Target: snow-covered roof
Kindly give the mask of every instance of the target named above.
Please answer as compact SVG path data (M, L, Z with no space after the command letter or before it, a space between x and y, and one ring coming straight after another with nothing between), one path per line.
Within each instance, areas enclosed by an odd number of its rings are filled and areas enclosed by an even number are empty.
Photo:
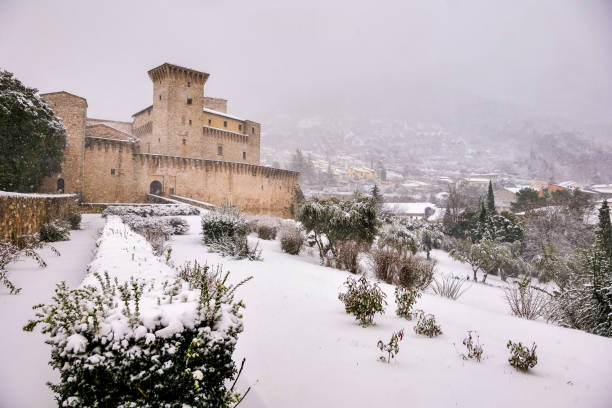
M431 208L433 211L437 208L435 204L427 202L411 202L409 203L406 202L402 203L383 203L383 209L393 212L397 214L415 214L424 215L426 208Z
M597 185L593 185L591 189L599 193L612 193L612 184L601 184Z
M214 110L207 108L203 108L203 110L204 112L216 115L225 117L236 120L240 121L244 121L245 119L231 115L230 115L226 113Z
M133 136L132 129L132 122L127 122L108 120L91 118L87 118L87 126L97 125L102 124L109 127L132 136Z

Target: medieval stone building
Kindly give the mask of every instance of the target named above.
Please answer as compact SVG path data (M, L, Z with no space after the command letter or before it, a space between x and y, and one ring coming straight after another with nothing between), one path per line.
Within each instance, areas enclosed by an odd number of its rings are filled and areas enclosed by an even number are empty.
M79 194L83 202L96 203L126 203L143 202L149 194L191 199L219 205L228 202L247 212L291 216L296 209L297 172L260 166L260 123L227 114L227 100L204 96L204 86L210 74L166 63L149 71L148 75L153 83L153 104L132 115L132 122L125 122L87 118L87 99L62 91L40 95L61 119L67 130L67 145L61 173L45 179L41 189L42 193L60 191Z

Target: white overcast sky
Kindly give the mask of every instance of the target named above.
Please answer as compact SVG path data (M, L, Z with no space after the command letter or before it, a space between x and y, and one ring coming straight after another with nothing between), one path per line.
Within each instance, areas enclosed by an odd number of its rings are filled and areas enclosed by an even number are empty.
M354 0L172 1L48 1L0 0L0 68L13 72L21 81L44 92L65 90L88 98L89 116L129 121L131 114L152 103L152 87L145 71L166 61L211 73L205 91L207 95L228 98L230 112L256 120L292 106L331 111L339 105L358 111L427 99L427 92L441 92L452 100L454 95L471 94L520 107L527 111L587 124L612 124L612 0L421 0L360 1Z

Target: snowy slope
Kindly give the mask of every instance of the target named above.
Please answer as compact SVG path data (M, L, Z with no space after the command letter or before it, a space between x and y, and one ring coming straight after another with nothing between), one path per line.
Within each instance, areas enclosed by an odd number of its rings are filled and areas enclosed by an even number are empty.
M347 276L345 272L319 266L313 257L288 255L281 252L277 241L260 241L263 251L264 262L231 261L205 251L198 236L199 224L197 217L189 217L191 224L191 235L173 238L175 263L196 259L213 264L222 262L236 280L252 274L255 278L239 290L239 296L246 301L245 330L238 343L237 358L247 357L244 378L254 388L242 405L246 407L398 407L402 406L429 407L529 407L533 406L576 407L610 407L612 403L612 339L600 337L543 323L516 318L507 314L500 287L476 284L457 302L429 294L423 296L416 306L436 315L445 334L435 339L418 336L412 330L414 323L395 317L392 286L383 284L389 303L386 314L375 318L376 326L368 328L359 327L351 316L346 315L336 296ZM538 346L538 365L528 374L518 373L507 363L508 351L505 346L509 339L525 342L535 341ZM458 356L467 330L478 330L487 358L481 363L465 362ZM407 335L400 344L400 353L391 365L378 362L379 351L375 346L379 339L388 340L392 332L405 327ZM442 272L464 271L458 276L465 276L469 269L437 252Z
M416 306L436 315L444 334L434 339L418 336L412 330L414 323L395 317L392 286L383 284L389 305L384 316L376 315L374 327L362 328L346 312L336 296L349 273L319 266L315 255L290 256L281 252L278 241L260 241L264 262L229 260L206 251L199 235L199 216L187 217L191 225L190 234L172 237L173 261L178 265L195 259L213 265L220 263L230 270L234 282L252 274L255 278L239 289L238 296L246 302L245 331L239 338L236 360L247 358L240 384L242 390L251 384L252 390L240 406L248 408L273 407L492 407L610 407L612 400L612 340L539 322L523 320L509 315L503 299L502 282L490 276L490 285L474 284L457 302L426 293ZM77 285L91 259L95 231L103 221L98 216L86 216L87 230L75 233L71 242L57 244L63 256L54 260L48 255L49 269L39 270L25 262L11 266L11 276L23 289L23 294L14 297L0 292L0 317L4 327L0 340L0 407L51 407L55 405L50 392L45 389L44 381L54 379L48 366L48 350L39 334L21 333L20 328L31 315L30 305L49 300L56 280L67 279L71 285ZM538 365L528 374L519 373L507 364L507 339L538 344ZM458 356L467 330L478 330L487 358L481 363L465 362ZM392 332L405 327L406 336L400 344L400 352L392 364L378 362L377 340L388 340ZM469 268L436 251L440 273L464 276L472 273ZM67 258L67 247L71 248L72 258Z

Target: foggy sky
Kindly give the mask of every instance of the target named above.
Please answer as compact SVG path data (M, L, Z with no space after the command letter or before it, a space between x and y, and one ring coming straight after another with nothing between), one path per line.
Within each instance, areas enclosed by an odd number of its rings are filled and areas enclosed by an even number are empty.
M599 126L612 130L612 1L529 0L490 1L431 0L357 1L353 0L257 1L34 1L0 0L0 67L12 72L27 85L45 92L65 90L87 98L90 117L124 120L152 103L152 87L146 71L166 61L211 73L205 88L206 95L227 98L231 113L264 122L276 113L288 110L333 114L336 109L360 114L379 113L401 106L437 111L436 101L461 104L473 96L520 108L527 114L563 120L580 127Z

